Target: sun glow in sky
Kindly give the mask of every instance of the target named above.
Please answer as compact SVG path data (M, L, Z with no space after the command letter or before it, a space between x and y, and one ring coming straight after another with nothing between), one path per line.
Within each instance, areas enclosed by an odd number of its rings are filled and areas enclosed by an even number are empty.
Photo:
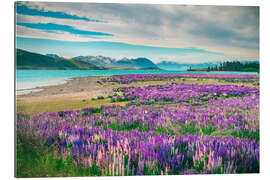
M142 4L138 5L134 4L116 4L84 3L52 2L16 2L16 47L30 51L44 54L51 53L71 57L83 55L101 55L115 58L130 57L146 57L155 62L166 61L171 61L187 63L215 62L229 60L259 60L259 7L221 6L162 5Z

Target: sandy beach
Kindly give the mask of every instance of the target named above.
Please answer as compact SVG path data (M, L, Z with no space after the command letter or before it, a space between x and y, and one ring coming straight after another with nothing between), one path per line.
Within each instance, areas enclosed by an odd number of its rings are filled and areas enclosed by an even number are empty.
M105 77L97 76L88 76L90 77L85 77L71 78L71 79L67 81L67 83L57 85L49 86L38 87L34 89L42 89L42 91L16 96L20 99L36 99L43 98L41 99L47 98L51 99L52 98L94 98L101 95L105 95L107 91L100 88L100 84L96 82L101 81L102 78L106 78Z
M81 104L81 106L86 106L92 98L96 98L99 96L107 97L112 91L112 85L109 84L105 85L99 83L103 77L99 76L91 76L87 77L73 78L66 83L52 86L38 87L35 89L43 89L40 91L22 95L16 95L17 111L19 113L39 113L49 111L53 111L53 107L56 111L61 110L65 110L62 108L70 109L74 109L79 108L78 105Z
M32 90L38 89L42 89L41 91L20 95L16 95L16 107L17 113L25 113L30 114L37 113L50 112L54 112L64 110L73 110L80 109L85 107L94 106L94 107L102 105L111 104L110 100L107 96L114 94L113 89L124 86L135 86L157 84L163 84L167 82L161 82L155 81L131 83L126 85L108 82L103 84L102 79L108 78L108 76L88 76L86 77L80 77L72 78L64 84L55 85L51 86L37 87ZM117 102L113 104L117 104L124 105L126 102ZM103 95L104 99L96 99L96 98Z

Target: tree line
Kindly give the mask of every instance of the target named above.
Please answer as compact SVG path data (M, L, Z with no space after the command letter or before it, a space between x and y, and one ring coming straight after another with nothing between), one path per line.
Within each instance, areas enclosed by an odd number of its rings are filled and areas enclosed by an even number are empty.
M207 70L210 71L237 71L254 72L259 72L259 62L249 62L231 61L225 61L227 62L220 63L219 66L212 67L208 67Z

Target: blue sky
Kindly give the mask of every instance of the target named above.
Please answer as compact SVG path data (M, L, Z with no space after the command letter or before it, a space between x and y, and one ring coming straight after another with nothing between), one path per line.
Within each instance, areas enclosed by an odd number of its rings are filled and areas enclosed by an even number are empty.
M84 36L91 36L89 37L96 36L113 36L113 35L108 33L96 32L83 30L77 29L71 26L67 25L63 25L52 23L27 23L19 22L15 24L17 25L27 27L29 28L43 30L49 33L52 32L57 31L68 32L71 34L76 34Z
M20 3L19 2L16 11L17 14L28 15L36 16L49 17L53 17L57 18L66 19L83 20L88 21L100 22L99 20L91 19L84 17L77 16L75 15L71 15L64 12L60 12L46 11L40 10L29 8L27 8L29 7Z
M82 55L101 55L115 58L130 57L145 57L149 58L155 62L164 61L162 60L188 63L192 63L211 62L229 60L259 60L259 7L253 7L192 6L170 5L150 5L122 4L71 3L49 2L20 2L16 4L16 47L27 50L44 54L53 53L67 57L72 57Z

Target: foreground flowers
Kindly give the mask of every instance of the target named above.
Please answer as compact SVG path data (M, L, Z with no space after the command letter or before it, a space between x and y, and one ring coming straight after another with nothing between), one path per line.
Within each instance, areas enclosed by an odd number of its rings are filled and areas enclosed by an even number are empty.
M104 81L107 81L116 82L125 84L137 81L159 81L176 78L210 78L227 79L233 81L241 80L245 79L245 81L252 81L257 78L259 77L259 75L233 74L209 74L193 73L190 73L186 74L137 74L119 75L115 75Z
M55 156L60 159L70 158L75 166L94 167L104 175L138 175L216 173L248 173L259 172L259 89L241 86L229 85L199 85L177 84L169 84L153 86L121 88L115 91L122 92L111 101L129 101L126 107L114 105L102 106L98 108L91 107L75 111L65 111L50 113L37 114L30 116L18 115L18 134L38 137L42 141L55 148ZM143 78L148 78L148 75L139 75Z

